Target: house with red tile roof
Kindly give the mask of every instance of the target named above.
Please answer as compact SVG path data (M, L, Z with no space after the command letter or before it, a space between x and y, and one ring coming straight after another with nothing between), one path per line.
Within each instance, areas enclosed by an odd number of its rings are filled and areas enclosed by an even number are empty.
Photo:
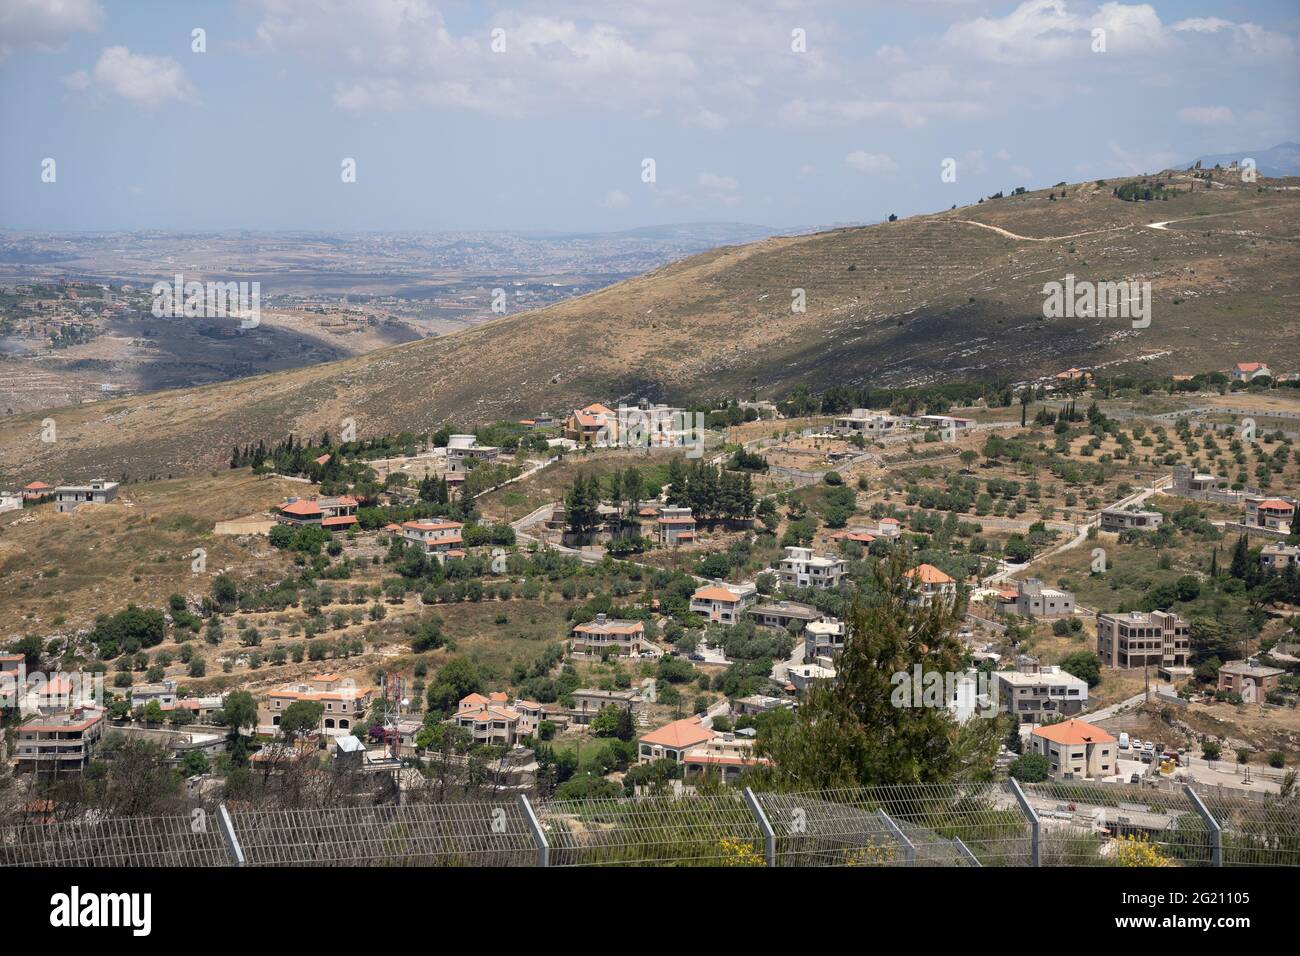
M1228 371L1232 382L1249 382L1260 377L1273 377L1270 369L1264 362L1245 362L1236 364Z
M1247 498L1245 504L1245 524L1251 527L1257 527L1276 532L1281 535L1289 535L1296 512L1295 502L1281 498Z
M446 722L465 728L477 743L513 747L525 737L536 737L543 717L542 707L538 702L525 699L512 700L504 692L495 692L488 696L476 693L469 694L459 701L456 714Z
M641 736L639 740L639 762L645 763L661 759L669 759L681 764L683 755L688 748L707 742L715 736L713 729L703 725L701 716L693 716L669 723Z
M695 541L696 523L691 507L681 507L667 506L660 509L656 524L659 544L664 547L672 547Z
M570 651L573 655L590 656L604 656L608 654L619 656L639 656L645 647L645 627L643 621L606 618L605 613L598 613L593 621L578 624L571 630Z
M914 605L927 604L935 600L941 600L947 603L955 601L957 594L957 582L940 569L930 564L924 563L906 572L915 593L910 603Z
M696 589L692 596L690 610L703 616L713 623L734 624L739 621L743 609L757 598L757 589L753 584L739 585L725 585L719 582Z
M353 496L346 495L337 497L291 498L279 507L277 518L278 523L296 527L307 525L318 526L333 532L356 526L358 501Z
M318 731L324 735L333 736L351 733L373 699L374 691L369 687L360 687L353 681L332 673L318 675L301 682L291 683L270 691L258 705L259 733L277 734L284 711L296 701L320 702L323 709Z
M37 480L30 483L23 487L22 492L22 496L24 500L38 500L46 496L52 495L54 491L53 487L41 481Z
M1048 759L1050 776L1057 780L1103 778L1118 773L1116 739L1101 728L1079 719L1071 719L1033 729L1030 737L1030 753L1042 755Z
M592 403L580 409L575 410L564 420L563 437L581 444L594 445L598 443L613 445L618 441L618 416L615 411L600 403Z

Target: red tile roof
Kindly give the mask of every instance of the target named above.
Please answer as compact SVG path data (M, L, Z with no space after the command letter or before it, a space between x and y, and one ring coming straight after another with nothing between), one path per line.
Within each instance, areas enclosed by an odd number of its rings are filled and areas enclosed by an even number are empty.
M708 741L713 738L714 733L711 729L701 726L699 717L691 717L669 723L640 737L640 742L675 748L684 748Z
M1114 743L1116 739L1101 728L1077 719L1071 719L1063 722L1038 728L1033 731L1034 735L1063 745L1096 744Z

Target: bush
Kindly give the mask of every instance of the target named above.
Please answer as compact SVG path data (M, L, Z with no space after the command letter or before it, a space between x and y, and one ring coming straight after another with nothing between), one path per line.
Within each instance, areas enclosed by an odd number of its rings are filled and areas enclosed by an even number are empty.
M1040 782L1046 780L1050 769L1050 765L1047 758L1040 754L1027 754L1018 757L1010 764L1009 773L1018 780L1022 782Z

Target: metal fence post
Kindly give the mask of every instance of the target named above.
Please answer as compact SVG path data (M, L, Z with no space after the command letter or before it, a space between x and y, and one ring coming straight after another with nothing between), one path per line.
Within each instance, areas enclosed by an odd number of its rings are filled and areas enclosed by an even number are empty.
M550 848L549 843L531 804L524 793L519 793L518 800L521 810L530 829L537 851L537 866L542 867L550 867Z
M1211 846L1211 865L1215 867L1222 867L1222 828L1200 797L1190 784L1184 786L1184 791L1193 807L1205 822L1210 832Z
M245 857L234 829L233 822L224 803L218 805L217 815L219 829L225 841L232 860L232 866L241 867L245 864Z
M982 864L979 860L960 838L954 835L951 839L955 844L959 852L968 862L973 867L982 868Z
M907 865L915 865L916 859L916 849L913 843L909 840L894 820L881 808L876 811L878 817L898 842L903 846Z
M1031 827L1031 865L1035 867L1041 866L1041 847L1040 843L1041 827L1038 815L1029 802L1019 782L1012 776L1008 781L1012 792L1029 822Z
M744 791L745 799L755 817L764 839L764 855L767 866L776 867L776 854L775 833L765 813L752 789L747 787Z

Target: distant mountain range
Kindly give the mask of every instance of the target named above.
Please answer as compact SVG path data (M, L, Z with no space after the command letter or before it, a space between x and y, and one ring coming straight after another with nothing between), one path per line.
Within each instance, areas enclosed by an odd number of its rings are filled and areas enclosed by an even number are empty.
M1268 177L1277 177L1300 176L1300 143L1286 142L1267 149L1243 150L1238 152L1203 156L1190 162L1179 165L1175 168L1185 169L1199 161L1203 168L1218 165L1226 166L1233 162L1240 162L1246 158L1254 159L1259 174Z

